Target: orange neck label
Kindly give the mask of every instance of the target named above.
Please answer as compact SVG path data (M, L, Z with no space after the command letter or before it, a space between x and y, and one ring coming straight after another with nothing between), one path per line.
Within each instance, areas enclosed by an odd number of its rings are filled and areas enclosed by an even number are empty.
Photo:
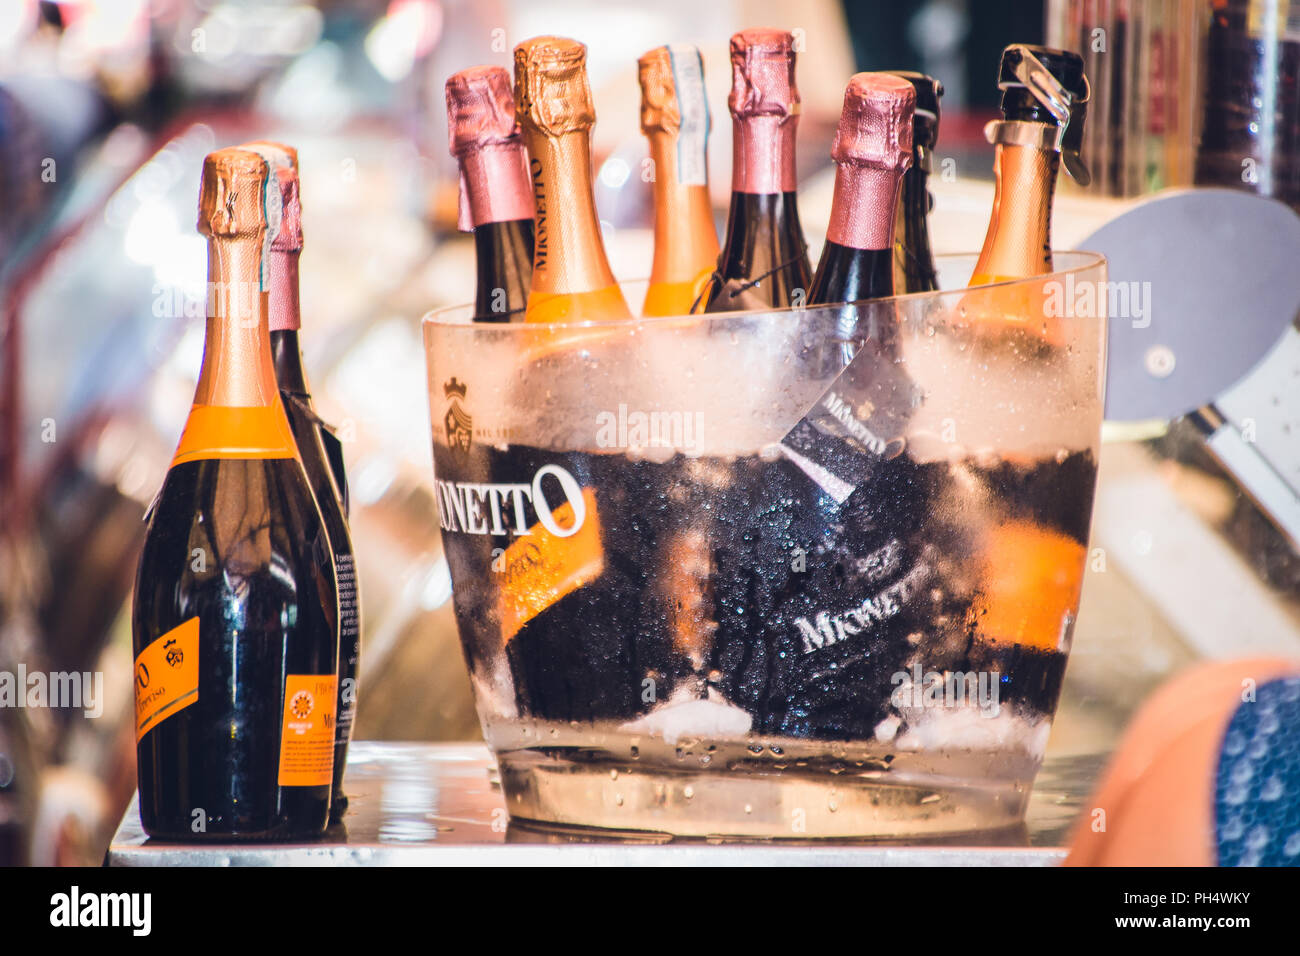
M336 716L337 674L320 675L286 675L278 780L278 786L329 786L332 782Z
M621 290L616 284L592 291L575 293L556 293L533 291L529 294L525 315L525 322L563 322L568 323L630 319L631 314Z
M500 560L504 577L500 593L500 615L503 643L508 642L532 619L565 596L599 576L603 570L603 550L594 489L583 489L585 511L583 523L577 531L565 538L552 534L539 522L506 549ZM575 520L573 505L567 502L552 512L552 521L562 529L571 528Z
M199 620L196 616L160 636L147 645L136 657L134 674L136 731L137 743L156 726L198 700L199 652Z
M700 298L713 272L711 267L701 272L695 279L681 282L660 282L652 283L647 290L642 312L643 317L684 316L690 314L692 305Z
M171 467L195 460L228 458L251 459L293 458L297 456L297 448L282 405L277 395L273 404L268 406L228 406L195 404L192 408L175 455Z

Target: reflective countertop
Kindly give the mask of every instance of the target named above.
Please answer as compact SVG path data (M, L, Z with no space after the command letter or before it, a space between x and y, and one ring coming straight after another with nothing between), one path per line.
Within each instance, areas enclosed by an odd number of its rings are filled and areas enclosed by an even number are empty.
M348 776L349 813L319 841L290 844L177 845L150 840L140 826L137 797L129 806L106 855L109 866L436 865L1054 865L1064 857L1064 837L1101 768L1101 757L1058 757L1049 759L1039 774L1023 827L1007 832L924 844L681 840L658 834L625 834L533 827L508 820L490 752L481 744L360 742L350 748Z

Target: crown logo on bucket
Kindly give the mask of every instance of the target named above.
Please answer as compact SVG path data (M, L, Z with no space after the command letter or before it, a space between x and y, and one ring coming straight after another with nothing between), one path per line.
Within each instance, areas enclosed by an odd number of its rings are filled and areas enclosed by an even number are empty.
M472 418L462 404L467 394L467 386L454 377L443 385L444 397L450 402L443 420L449 445L463 454L468 453L472 439Z

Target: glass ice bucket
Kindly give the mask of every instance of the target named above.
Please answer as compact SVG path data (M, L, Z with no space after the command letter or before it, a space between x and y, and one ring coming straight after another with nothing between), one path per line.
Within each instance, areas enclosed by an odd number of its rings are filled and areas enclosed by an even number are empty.
M1058 273L966 290L974 257L940 258L941 291L851 305L573 325L475 324L468 306L433 312L424 320L437 503L459 629L485 737L498 759L507 808L516 821L693 836L780 838L917 838L1014 826L1021 820L1060 693L1085 567L1102 414L1105 353L1105 261L1089 253L1057 253ZM628 287L628 302L638 307L643 290Z

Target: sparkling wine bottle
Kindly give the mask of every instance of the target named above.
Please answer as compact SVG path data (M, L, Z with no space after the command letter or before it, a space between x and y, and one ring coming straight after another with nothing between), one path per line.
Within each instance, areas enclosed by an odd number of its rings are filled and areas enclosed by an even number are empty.
M641 125L649 143L654 175L654 253L650 281L642 311L644 316L669 316L689 314L716 262L719 249L708 192L707 149L710 120L703 79L703 65L699 50L691 46L660 46L642 56L638 61L641 90Z
M895 256L894 283L897 294L937 291L938 285L928 229L928 215L933 205L933 198L927 187L939 131L940 113L939 101L943 93L942 84L936 79L921 73L906 71L890 71L893 75L903 78L912 84L917 95L913 123L913 153L911 165L904 175L895 228Z
M299 258L302 247L301 210L297 149L277 143L257 142L242 146L263 155L273 167L282 201L280 228L270 248L269 326L273 363L284 406L312 492L324 521L335 563L339 610L339 690L336 720L332 819L340 819L346 811L348 801L342 786L359 692L360 622L359 583L342 490L346 488L340 442L315 411L302 360L300 344Z
M1057 173L1063 158L1070 175L1085 186L1089 176L1078 155L1089 91L1081 56L1071 52L1015 43L1003 51L998 86L1003 92L1001 108L1004 118L990 123L985 133L995 146L995 197L989 227L970 284L976 286L1052 272L1050 224Z
M812 480L833 512L863 486L879 479L880 469L906 446L904 431L915 401L913 383L898 361L897 334L892 311L864 308L864 302L894 295L893 232L902 179L912 160L912 118L916 95L910 82L888 73L860 73L850 79L831 152L837 168L827 236L809 294L811 306L844 305L834 312L836 329L822 350L803 359L821 364L813 373L830 383L826 392L782 440L781 452Z
M1005 281L1049 274L1053 268L1050 228L1056 178L1061 164L1083 186L1091 179L1079 155L1090 92L1082 58L1073 52L1015 43L1003 51L999 73L1003 118L988 124L985 135L995 146L995 196L989 227L970 285L960 306L980 347L1052 361L1052 353L1069 343L1067 320L1050 308L1049 282L996 285ZM1061 522L1054 505L1015 488L1026 471L1041 488L1070 480L1079 466L1088 474L1096 465L1076 455L1017 468L1008 461L997 474L983 477L998 497L1021 497L1034 503L995 526L983 541L975 644L1007 653L1058 652L1064 623L1077 615L1086 532Z
M136 580L133 610L137 751L142 824L149 835L175 840L299 837L322 833L328 824L332 787L338 678L338 602L331 542L311 490L277 386L268 329L269 250L279 227L282 196L268 162L256 152L223 148L204 160L198 228L209 240L209 297L204 357L192 409L167 476L151 511Z
M556 37L539 37L521 43L515 50L515 97L518 118L528 150L534 202L534 245L533 270L525 317L528 322L573 322L628 319L632 315L608 263L596 211L591 176L590 131L596 119L586 70L586 47L577 41Z
M795 141L801 102L795 80L795 54L792 34L781 30L751 29L736 34L731 38L732 88L728 103L733 120L733 156L732 193L726 235L714 277L703 294L703 310L708 312L787 307L805 302L812 271L796 206Z
M827 237L808 296L809 304L849 303L894 295L893 244L896 211L904 174L912 162L912 118L916 96L911 83L887 73L860 73L852 78L845 92L844 108L830 153L837 166Z
M528 173L528 162L516 118L510 74L500 67L478 66L453 74L446 82L446 96L450 150L460 166L460 229L474 233L476 252L476 276L475 321L490 322L523 321L532 274L534 247L533 210Z

